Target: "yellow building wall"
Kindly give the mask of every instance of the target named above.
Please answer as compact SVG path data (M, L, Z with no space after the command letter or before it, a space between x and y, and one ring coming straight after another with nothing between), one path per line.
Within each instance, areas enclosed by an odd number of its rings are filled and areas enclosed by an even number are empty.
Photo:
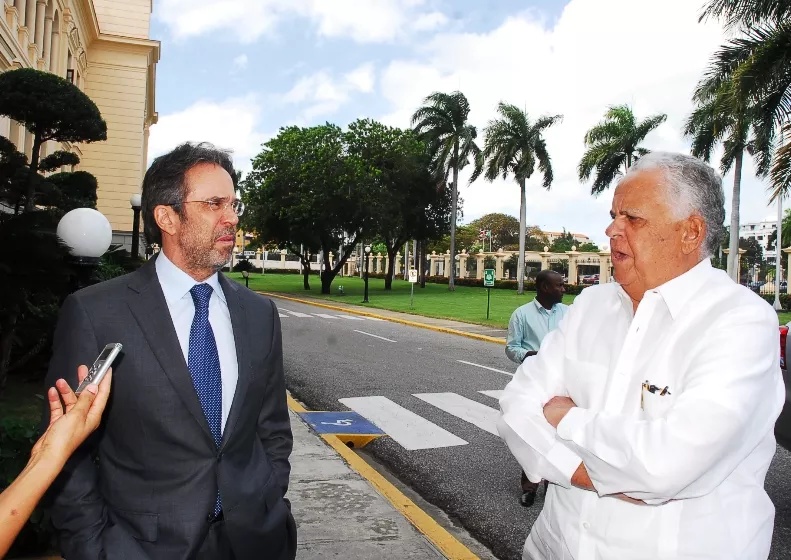
M145 53L135 54L93 44L88 53L88 62L90 70L85 79L85 92L97 105L108 126L107 142L80 145L83 151L81 168L88 170L96 176L98 183L98 210L108 218L114 230L130 231L132 227L132 212L129 201L131 195L139 192L146 159L144 151L144 126L148 61Z
M94 0L93 2L101 33L144 39L149 38L150 18L152 7L152 0Z

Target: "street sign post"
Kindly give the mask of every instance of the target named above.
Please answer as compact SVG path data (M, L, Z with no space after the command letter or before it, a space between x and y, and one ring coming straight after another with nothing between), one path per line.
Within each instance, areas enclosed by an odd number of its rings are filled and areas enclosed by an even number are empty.
M409 270L409 281L411 285L411 293L410 308L413 309L414 297L414 286L418 280L418 274L416 269L413 268Z
M495 269L484 269L484 285L487 289L487 313L486 318L489 319L490 309L490 297L491 289L494 285L495 277Z

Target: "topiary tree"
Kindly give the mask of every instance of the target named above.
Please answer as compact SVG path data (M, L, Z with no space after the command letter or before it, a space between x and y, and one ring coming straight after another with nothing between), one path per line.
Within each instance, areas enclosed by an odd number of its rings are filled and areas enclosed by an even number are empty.
M103 141L107 139L107 126L94 102L78 88L65 79L50 73L27 68L8 71L0 74L0 115L9 117L24 126L34 137L29 167L31 172L29 178L25 195L25 211L30 211L34 208L41 146L47 141L52 140L62 142L88 142Z

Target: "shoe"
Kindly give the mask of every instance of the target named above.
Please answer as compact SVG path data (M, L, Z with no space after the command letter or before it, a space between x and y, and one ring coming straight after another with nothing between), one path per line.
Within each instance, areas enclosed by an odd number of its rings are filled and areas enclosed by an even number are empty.
M534 489L533 491L529 491L523 492L519 499L520 504L524 507L530 507L534 504L536 497L537 493Z

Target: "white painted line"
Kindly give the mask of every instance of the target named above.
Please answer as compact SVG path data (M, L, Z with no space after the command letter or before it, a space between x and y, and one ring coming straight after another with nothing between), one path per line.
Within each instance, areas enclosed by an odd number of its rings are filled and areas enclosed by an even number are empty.
M357 330L353 330L355 332L369 336L383 340L394 343L397 343L397 341L366 332Z
M364 316L365 319L373 321L384 321L384 319L376 318L377 317Z
M363 320L361 317L357 317L349 315L338 315L339 318L347 319L352 320L362 321Z
M488 390L486 391L477 391L480 393L486 396L488 396L499 401L499 400L504 392L504 390Z
M414 413L383 396L370 396L366 397L344 398L338 401L366 418L382 430L395 441L407 450L419 450L464 445L468 442L445 430L439 426Z
M499 437L496 425L500 414L498 410L487 406L462 396L455 393L427 393L412 395L442 410L476 426L494 435Z
M332 315L319 313L314 313L315 316L326 319L337 319L338 317Z
M303 318L312 318L312 316L308 314L284 309L280 310L285 311L290 314L296 317Z
M513 377L514 373L507 372L503 370L501 370L487 366L474 363L462 360L457 360L457 362L472 366L478 367L484 369L500 373Z
M282 318L287 318L291 316L287 315L286 315L279 313L279 317Z

